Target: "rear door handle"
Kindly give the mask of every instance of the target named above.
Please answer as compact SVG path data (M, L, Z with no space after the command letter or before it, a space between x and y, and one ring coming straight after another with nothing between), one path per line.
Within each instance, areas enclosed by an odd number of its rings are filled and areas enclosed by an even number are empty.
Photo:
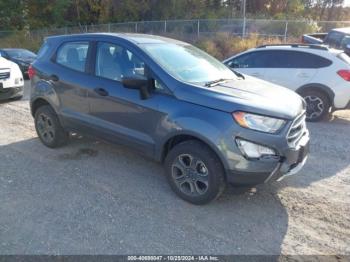
M109 95L108 91L107 91L103 88L95 88L94 91L101 96L108 96Z

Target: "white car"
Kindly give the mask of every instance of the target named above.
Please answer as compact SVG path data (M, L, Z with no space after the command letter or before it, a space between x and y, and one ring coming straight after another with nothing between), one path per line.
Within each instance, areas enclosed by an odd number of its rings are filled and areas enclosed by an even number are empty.
M240 53L225 60L223 62L232 69L244 74L259 78L288 88L294 90L304 98L307 104L307 111L306 113L308 121L318 121L328 115L330 111L342 109L350 108L350 57L340 50L333 49L320 45L288 44L283 45L265 45Z
M17 64L2 57L0 57L0 100L9 99L20 99L23 95L23 90L24 82L22 73L18 65Z

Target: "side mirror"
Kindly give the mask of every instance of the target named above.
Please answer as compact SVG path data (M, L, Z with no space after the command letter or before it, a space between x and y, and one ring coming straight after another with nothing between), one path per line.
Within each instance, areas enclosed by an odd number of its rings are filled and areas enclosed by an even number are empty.
M239 68L240 67L238 63L234 61L232 61L229 65L230 68Z
M136 89L140 90L140 98L143 100L147 99L151 96L150 95L152 88L152 84L154 87L154 80L152 79L148 79L144 77L138 77L135 76L131 77L123 77L122 79L122 83L124 86L125 87L131 89Z

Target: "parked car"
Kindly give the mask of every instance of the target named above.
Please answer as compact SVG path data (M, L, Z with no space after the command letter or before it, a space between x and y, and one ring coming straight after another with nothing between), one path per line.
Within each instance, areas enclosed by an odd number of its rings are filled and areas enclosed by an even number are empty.
M298 172L304 164L308 156L309 134L305 124L305 105L300 96L282 87L231 71L223 64L204 52L186 43L166 38L146 35L128 34L96 34L48 37L39 52L37 58L29 69L32 87L30 105L37 133L44 145L54 148L67 142L69 130L98 137L111 142L124 144L156 160L164 163L166 174L171 187L180 197L194 204L204 204L218 197L222 192L227 182L246 184L256 184L278 179Z
M16 63L20 68L24 77L29 80L28 74L28 70L29 66L36 58L36 54L30 51L25 49L11 48L6 48L4 49L0 49L0 56L12 61Z
M350 108L350 58L341 50L330 49L326 46L297 44L286 44L284 45L266 45L255 48L228 58L223 62L229 67L242 73L250 75L288 88L295 91L303 97L307 103L307 111L306 116L308 121L319 121L329 114L330 110L336 110Z
M302 40L303 43L312 44L324 44L329 46L330 47L343 50L344 51L349 54L350 54L350 27L346 28L339 28L331 30L329 33L325 33L307 34L303 35Z
M4 58L0 57L0 100L13 99L18 99L22 98L23 94L23 87L24 85L23 76L17 64Z

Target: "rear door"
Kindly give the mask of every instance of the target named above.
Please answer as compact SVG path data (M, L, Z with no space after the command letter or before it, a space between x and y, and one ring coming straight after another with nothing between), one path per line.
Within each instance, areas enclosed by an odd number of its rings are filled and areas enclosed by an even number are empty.
M64 118L65 124L74 128L75 126L87 121L87 119L89 112L89 107L87 97L87 89L86 87L89 80L89 77L86 72L87 63L87 59L90 43L89 41L72 41L61 44L53 58L54 62L52 66L50 75L47 76L49 80L55 87L55 89L59 96L60 101L60 113Z
M317 55L305 52L300 51L288 50L269 50L269 62L265 74L265 80L288 88L294 90L304 85L312 82L315 75L320 68L328 66L332 63L330 60L324 58Z
M226 62L227 65L234 70L237 70L238 72L262 79L265 79L265 70L268 62L267 57L265 51L255 51L247 53L246 53L236 57Z

